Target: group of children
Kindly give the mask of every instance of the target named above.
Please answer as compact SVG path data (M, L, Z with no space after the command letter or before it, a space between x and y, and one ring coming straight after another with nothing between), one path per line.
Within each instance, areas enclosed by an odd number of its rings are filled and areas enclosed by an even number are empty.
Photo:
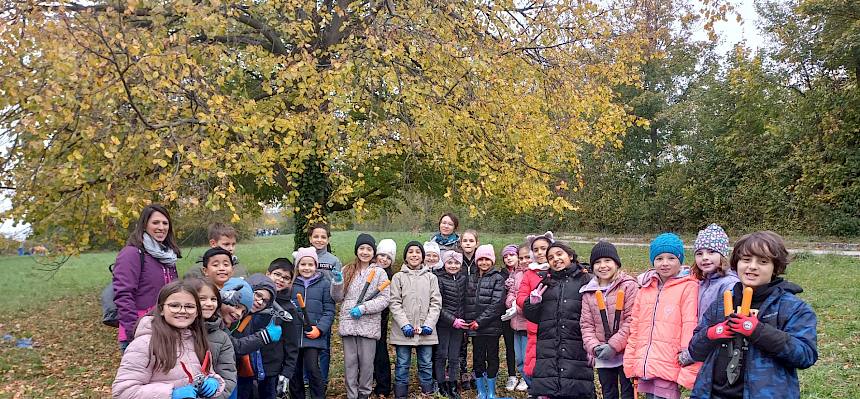
M691 267L684 266L685 254L682 240L671 232L659 235L649 244L650 268L636 278L624 272L616 246L602 240L593 246L587 264L567 245L555 239L551 232L528 237L523 245L507 245L501 250L502 267L498 267L493 245L481 245L473 229L456 236L456 217L446 213L440 222L440 232L428 242L411 241L404 247L399 271L393 272L398 247L392 239L377 241L364 232L355 240L354 260L343 266L328 250L330 231L320 223L309 228L310 248L298 248L292 259L274 259L265 274L235 277L235 255L214 238L202 261L201 278L190 276L162 288L156 308L141 320L123 358L112 388L115 398L158 397L177 399L202 397L275 398L288 393L294 398L325 398L334 318L343 347L346 392L349 399L383 396L408 397L412 352L416 355L420 392L459 398L461 389L477 389L478 399L496 398L500 338L505 337L508 390L527 390L530 397L595 398L594 373L595 368L604 398L633 398L637 390L650 398L681 398L681 386L691 389L693 398L800 397L796 370L809 367L817 360L816 317L810 306L795 296L801 288L781 278L790 259L781 237L771 232L757 232L740 238L729 255L728 238L721 227L711 224L695 240L695 259ZM392 384L388 344L396 353ZM472 345L472 371L466 371L468 345Z

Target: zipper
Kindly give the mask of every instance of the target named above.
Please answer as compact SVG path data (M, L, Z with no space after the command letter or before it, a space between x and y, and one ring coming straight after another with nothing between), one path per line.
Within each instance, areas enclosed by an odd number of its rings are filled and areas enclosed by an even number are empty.
M655 301L654 310L652 316L651 330L649 335L648 348L647 346L643 364L643 378L646 377L648 354L649 356L651 346L652 346L654 330L656 322L656 317L657 309L659 305L659 301L662 290L665 286L668 281L660 285L658 282L658 293Z
M303 282L303 294L302 294L305 299L305 306L307 306L307 297L306 293L307 289L307 284L306 286ZM303 347L304 342L303 344L304 337L305 339L304 331L300 334L300 341L299 348ZM309 319L307 322L310 323Z

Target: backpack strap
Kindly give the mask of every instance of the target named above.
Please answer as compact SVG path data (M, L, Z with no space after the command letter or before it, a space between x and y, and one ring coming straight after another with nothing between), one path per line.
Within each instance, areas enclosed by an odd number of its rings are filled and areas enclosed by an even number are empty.
M139 248L137 248L140 256L140 264L141 270L143 267L145 258L145 254L143 250ZM109 273L113 274L113 270L116 263L113 263L108 266Z

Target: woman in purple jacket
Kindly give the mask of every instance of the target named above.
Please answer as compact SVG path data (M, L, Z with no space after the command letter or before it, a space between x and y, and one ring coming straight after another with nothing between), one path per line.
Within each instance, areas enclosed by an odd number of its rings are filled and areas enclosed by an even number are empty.
M119 320L118 342L122 352L134 337L135 327L140 317L156 305L160 289L178 277L176 267L177 258L182 256L176 242L169 212L162 205L152 204L144 208L134 229L131 233L124 248L118 254L113 271L114 302L117 308Z

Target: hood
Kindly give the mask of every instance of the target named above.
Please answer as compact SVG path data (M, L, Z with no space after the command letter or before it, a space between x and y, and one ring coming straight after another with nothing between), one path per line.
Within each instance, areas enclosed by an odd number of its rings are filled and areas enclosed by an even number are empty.
M636 279L622 271L619 271L619 274L615 281L610 284L607 291L611 291L620 285L626 282L636 282ZM600 288L597 277L595 275L587 284L580 289L580 293L593 292L600 290Z
M273 301L277 294L276 287L273 281L266 276L259 273L257 273L250 276L246 279L247 283L252 287L253 291L262 290L266 290L270 292ZM269 304L271 304L271 300Z
M301 276L296 276L295 281L294 279L294 284L299 282L305 286L309 286L313 283L320 279L323 275L319 272L316 272L314 275L309 278L305 278Z
M637 277L637 281L642 288L646 287L659 280L659 277L655 269L649 269L641 274ZM678 274L667 281L665 285L672 285L678 282L685 281L683 280L693 278L689 272L689 268L682 267Z
M422 264L418 269L414 270L410 269L407 264L403 263L401 267L400 271L406 274L418 276L420 276L426 273L432 273L432 272L426 265Z
M528 265L528 269L530 270L539 271L544 271L549 269L549 264L547 263L541 263L533 262Z
M211 319L205 321L205 326L207 330L207 333L213 333L214 331L221 330L223 325L222 319L217 311Z
M155 316L147 315L140 318L137 325L135 332L135 338L146 335L152 335L152 322Z
M736 271L732 270L727 270L725 275L721 275L721 274L717 272L713 272L707 276L706 275L706 280L717 280L722 278L726 276L732 276L736 278L740 278L739 277Z
M804 291L802 287L795 283L785 280L781 281L783 282L777 284L776 287L781 289L794 295L801 293Z

